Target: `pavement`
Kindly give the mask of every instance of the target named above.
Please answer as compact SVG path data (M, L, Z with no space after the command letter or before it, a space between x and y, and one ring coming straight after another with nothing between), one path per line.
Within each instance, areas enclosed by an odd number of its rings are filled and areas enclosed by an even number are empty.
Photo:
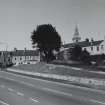
M3 71L0 71L0 105L105 105L105 92L100 90L86 88L78 86L65 84L51 81L43 80L44 79L33 78L26 76L16 74Z

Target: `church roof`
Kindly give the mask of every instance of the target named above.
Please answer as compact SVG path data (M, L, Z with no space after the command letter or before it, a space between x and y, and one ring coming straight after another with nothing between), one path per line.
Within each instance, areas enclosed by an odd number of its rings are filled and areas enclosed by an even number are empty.
M76 25L74 34L73 39L72 37L73 42L79 42L81 40L81 36L80 38L79 33L78 26Z
M12 56L38 56L39 55L39 51L37 50L25 50L27 51L21 50L18 50L10 52L12 53Z
M82 41L77 43L69 43L62 46L65 48L71 48L75 46L77 44L81 46L82 47L97 46L100 45L103 41L104 40L100 40L98 41L94 41L90 42L86 41Z

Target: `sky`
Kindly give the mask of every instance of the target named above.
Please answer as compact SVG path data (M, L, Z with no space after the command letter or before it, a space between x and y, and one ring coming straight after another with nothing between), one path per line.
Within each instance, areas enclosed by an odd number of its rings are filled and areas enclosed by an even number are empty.
M62 39L63 42L67 43L72 42L72 38L74 33L75 27L77 24L79 31L80 35L83 41L86 38L94 38L94 40L99 40L104 39L105 33L105 0L0 0L0 49L2 48L4 49L13 50L15 46L18 49L24 49L25 47L28 49L32 49L31 38L30 39L31 33L36 28L37 25L46 24L52 24L56 29L60 35Z

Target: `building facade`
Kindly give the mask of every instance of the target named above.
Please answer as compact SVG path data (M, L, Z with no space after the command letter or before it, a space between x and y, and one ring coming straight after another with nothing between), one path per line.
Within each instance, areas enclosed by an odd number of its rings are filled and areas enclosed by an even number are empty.
M39 62L40 61L40 57L39 52L38 50L25 50L27 49L23 50L21 50L13 49L15 50L11 52L12 54L12 60L13 64L28 64L36 62Z
M82 47L82 50L87 50L90 54L91 55L100 55L105 54L105 37L104 40L93 41L95 40L91 39L90 41L87 37L85 41L81 41L81 38L79 34L78 27L76 26L74 34L72 39L73 43L68 43L63 45L61 49L62 54L63 52L64 59L68 60L70 55L70 51L76 44Z
M88 51L90 54L91 55L98 55L105 54L105 40L100 40L96 41L92 41L86 42L88 41L83 41L76 43L70 43L63 45L64 49L65 50L71 49L77 44L82 47L82 50L84 50L84 49ZM68 51L66 51L66 52L67 52Z

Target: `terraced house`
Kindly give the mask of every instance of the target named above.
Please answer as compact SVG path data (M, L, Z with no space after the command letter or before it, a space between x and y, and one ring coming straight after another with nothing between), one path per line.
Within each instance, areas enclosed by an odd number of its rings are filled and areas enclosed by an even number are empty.
M23 50L18 50L15 48L14 47L14 51L10 52L12 53L12 60L13 64L22 64L27 63L28 64L33 63L37 61L37 62L40 61L39 51L37 50L27 50L26 48Z

